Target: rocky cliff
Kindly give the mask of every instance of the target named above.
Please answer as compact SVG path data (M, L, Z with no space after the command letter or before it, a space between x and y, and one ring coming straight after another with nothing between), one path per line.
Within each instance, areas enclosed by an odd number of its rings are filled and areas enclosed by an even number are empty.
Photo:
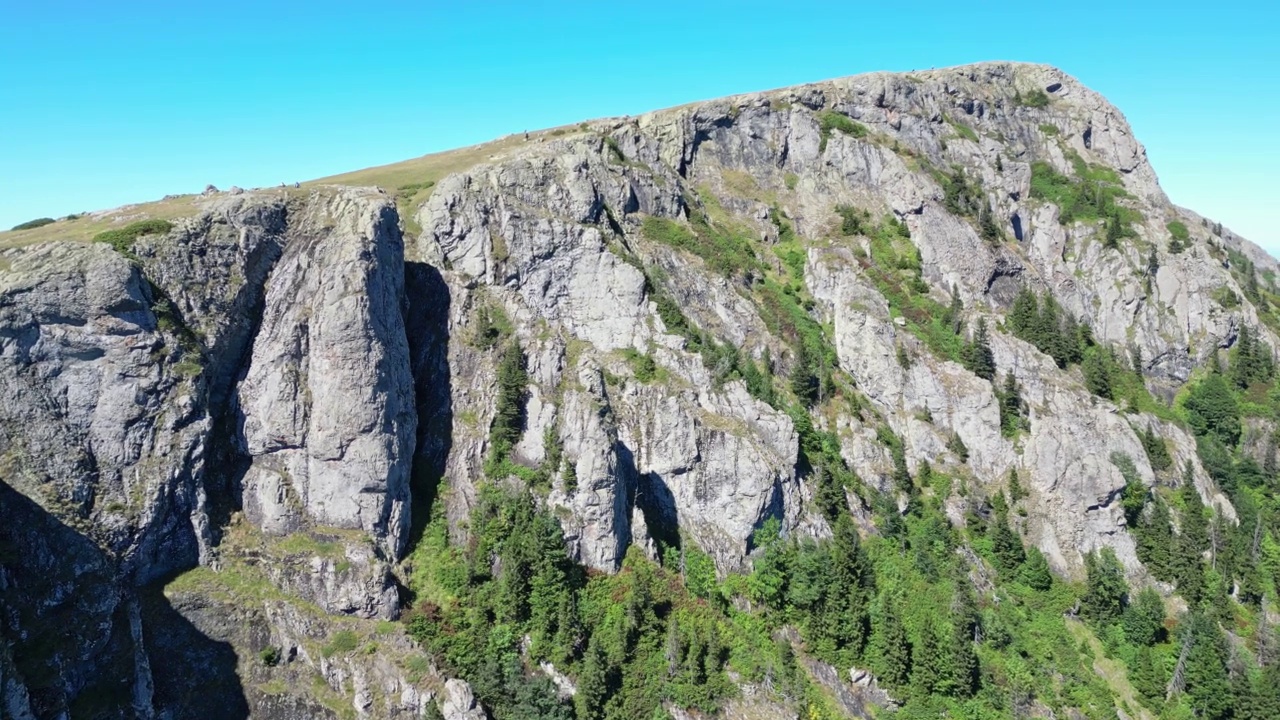
M123 209L0 237L0 681L5 717L416 717L439 704L447 718L484 715L470 691L392 625L413 585L411 554L434 507L447 518L450 541L465 547L485 483L535 487L538 504L558 517L570 558L594 571L616 572L632 547L656 559L680 541L709 555L720 578L750 572L763 526L790 538L831 538L831 518L818 499L831 475L842 476L841 503L867 537L880 533L876 497L911 504L900 474L938 473L955 481L931 492L957 526L1020 478L1016 529L1061 578L1082 578L1086 553L1111 547L1134 582L1149 582L1120 502L1127 483L1173 486L1188 480L1219 517L1235 520L1233 505L1201 463L1191 431L1169 407L1177 393L1242 333L1275 348L1268 294L1277 263L1249 243L1168 201L1121 112L1068 75L1041 65L986 64L928 72L866 75L552 130L302 188L221 193ZM1101 392L1088 362L1060 361L1018 328L1014 313L1028 292L1054 298L1063 316L1090 328L1090 358L1110 351L1111 385L1130 389ZM167 222L110 244L81 240L146 216ZM1153 469L1142 435L1155 429L1173 462ZM1008 387L1018 388L1017 419L1004 404ZM994 376L972 348L986 346ZM521 388L504 391L516 365Z

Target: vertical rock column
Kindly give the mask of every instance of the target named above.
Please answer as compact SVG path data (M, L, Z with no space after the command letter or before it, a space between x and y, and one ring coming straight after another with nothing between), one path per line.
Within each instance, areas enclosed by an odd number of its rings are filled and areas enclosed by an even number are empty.
M409 519L409 479L416 423L413 388L403 317L404 283L403 245L393 205L386 196L372 191L341 190L328 197L317 196L306 206L268 283L262 323L239 394L245 443L252 461L243 483L243 504L249 519L269 533L286 533L314 524L367 531L392 557L402 553Z

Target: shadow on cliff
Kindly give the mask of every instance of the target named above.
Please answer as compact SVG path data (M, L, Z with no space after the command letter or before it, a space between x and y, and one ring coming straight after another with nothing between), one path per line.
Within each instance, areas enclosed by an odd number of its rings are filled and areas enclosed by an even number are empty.
M0 632L10 642L15 666L30 694L31 709L36 717L55 717L66 711L73 717L130 717L152 708L134 709L135 698L148 696L147 688L154 682L154 709L168 711L173 718L248 718L248 704L236 672L236 657L229 644L210 639L170 606L157 585L141 590L120 583L118 565L79 529L68 524L8 484L0 482ZM199 685L186 708L173 704L165 693L172 678L191 677ZM134 625L140 626L144 648L138 648Z
M654 541L660 558L668 548L681 549L681 536L679 530L679 513L673 494L665 479L657 473L641 473L637 470L633 451L624 443L618 441L615 445L615 452L619 460L620 474L629 480L630 496L628 506L639 508L650 538ZM636 538L630 537L627 544L634 542Z
M418 425L411 479L412 519L408 547L411 551L421 538L435 502L453 441L452 380L448 357L449 325L451 294L440 271L424 262L405 262L405 283L408 302L405 323L414 381Z
M138 590L143 622L143 634L154 685L154 706L175 719L241 720L251 716L249 703L237 671L237 655L232 645L210 635L230 637L242 631L240 618L220 613L223 609L214 604L193 600L181 608L176 607L163 592L163 586L157 583ZM245 662L254 662L258 658L247 658ZM202 630L196 623L207 626Z

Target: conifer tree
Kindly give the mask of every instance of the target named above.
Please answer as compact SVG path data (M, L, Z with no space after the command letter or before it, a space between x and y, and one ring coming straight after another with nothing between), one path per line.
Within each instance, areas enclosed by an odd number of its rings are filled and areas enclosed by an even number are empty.
M1016 297L1007 318L1008 326L1014 335L1033 344L1037 344L1032 337L1039 315L1039 305L1037 295L1029 288L1024 286Z
M1271 720L1275 718L1280 718L1280 664L1273 664L1262 668L1252 686L1249 701L1244 716L1247 720Z
M1150 510L1140 517L1136 530L1137 556L1156 578L1168 582L1176 580L1172 558L1174 539L1171 524L1171 516L1165 502L1157 495L1149 502Z
M1157 434L1152 426L1148 425L1144 432L1139 436L1148 457L1149 463L1155 471L1163 471L1169 469L1172 465L1172 460L1164 440Z
M1102 350L1097 350L1086 355L1081 369L1084 377L1086 388L1095 395L1108 399L1113 399L1112 384L1110 365L1107 358Z
M1024 550L1020 540L1009 526L1006 512L998 512L991 526L991 537L993 550L1000 568L1003 572L1011 573L1016 571L1025 559Z
M986 380L993 380L995 373L994 357L989 342L989 331L985 318L979 318L972 341L965 348L963 360L966 367L973 373Z
M1235 447L1241 431L1239 410L1236 400L1221 374L1211 373L1208 377L1193 386L1184 403L1189 423L1197 435L1213 434L1228 447Z
M1134 687L1150 704L1155 705L1164 701L1167 680L1156 663L1151 648L1144 645L1139 647L1134 656L1134 661L1129 670L1129 678Z
M1105 548L1099 553L1089 553L1086 557L1086 591L1081 601L1081 613L1088 619L1101 625L1109 624L1120 619L1128 601L1128 587L1124 577L1123 569L1111 548Z
M879 680L892 690L900 692L907 687L911 676L911 646L897 607L897 603L886 597L882 597L878 623L874 626L872 642L876 673Z
M1184 666L1184 691L1189 698L1191 706L1198 716L1212 720L1224 720L1230 717L1235 698L1228 675L1227 662L1229 653L1226 639L1216 625L1208 617L1193 611L1184 628L1190 642Z
M1026 497L1026 493L1021 484L1019 476L1016 468L1011 468L1009 473L1007 485L1010 504L1016 505L1022 499Z
M1153 645L1163 640L1165 615L1163 601L1158 592L1148 586L1138 593L1124 612L1123 621L1126 639L1137 645Z
M1023 404L1019 387L1012 372L1008 372L1005 376L1002 386L996 390L1002 432L1007 436L1012 436L1022 426Z
M818 398L819 380L815 368L815 360L804 341L797 344L795 361L790 378L790 386L792 391L801 402L807 406L813 403Z
M949 694L964 698L970 697L976 692L979 682L979 662L974 646L972 625L964 618L954 618L949 645L949 654L950 661L947 667L947 681L946 686Z
M1047 560L1041 551L1036 546L1031 546L1026 553L1026 560L1020 572L1020 577L1023 583L1037 591L1046 591L1051 588L1053 579Z
M607 679L608 662L597 638L593 635L587 649L577 680L577 692L574 698L578 718L585 720L599 720L604 717L605 703L609 691Z
M951 328L951 332L956 335L959 335L963 326L963 303L956 288L952 285L950 304L944 316L944 321L947 326Z
M935 691L943 678L946 666L937 632L932 622L926 622L921 629L919 641L912 646L912 668L911 683L914 691L921 696L929 695Z

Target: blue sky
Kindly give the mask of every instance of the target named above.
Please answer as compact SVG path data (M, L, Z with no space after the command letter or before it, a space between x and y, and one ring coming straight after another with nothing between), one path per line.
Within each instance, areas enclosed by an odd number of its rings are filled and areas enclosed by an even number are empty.
M1280 255L1280 134L1280 12L1274 4L1237 2L985 3L777 3L381 2L85 2L0 0L0 229L39 216L57 216L202 189L208 183L251 187L319 177L491 139L500 135L610 115L630 114L701 99L883 69L909 70L993 59L1045 62L1061 67L1108 97L1126 113L1172 200L1205 213Z

